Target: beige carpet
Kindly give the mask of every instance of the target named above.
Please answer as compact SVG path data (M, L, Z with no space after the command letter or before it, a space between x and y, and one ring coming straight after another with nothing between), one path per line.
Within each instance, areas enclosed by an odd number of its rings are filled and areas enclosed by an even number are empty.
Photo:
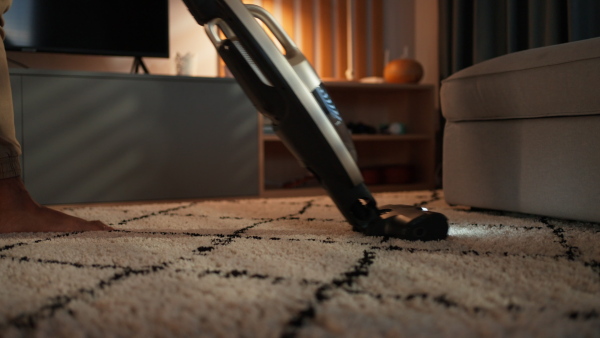
M371 238L352 232L327 197L222 201L71 208L68 213L109 223L120 230L102 233L20 234L0 235L0 336L81 337L191 337L295 337L585 337L600 336L600 225L489 211L476 211L445 205L440 192L377 193L379 203L421 204L446 214L450 221L450 236L446 241L424 243L382 238Z

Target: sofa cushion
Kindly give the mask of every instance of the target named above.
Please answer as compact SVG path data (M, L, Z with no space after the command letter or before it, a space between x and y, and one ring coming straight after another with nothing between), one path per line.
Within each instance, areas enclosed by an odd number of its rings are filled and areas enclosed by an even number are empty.
M569 116L600 114L600 37L568 43L533 49L509 54L485 61L457 72L442 83L441 92L442 113L446 119L452 122Z

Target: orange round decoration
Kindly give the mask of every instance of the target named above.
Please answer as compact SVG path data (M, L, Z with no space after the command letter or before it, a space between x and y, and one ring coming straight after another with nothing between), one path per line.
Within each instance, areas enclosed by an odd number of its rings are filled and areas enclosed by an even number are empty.
M394 83L418 83L423 76L423 68L420 63L415 60L411 59L397 59L388 63L384 69L384 78L385 82Z

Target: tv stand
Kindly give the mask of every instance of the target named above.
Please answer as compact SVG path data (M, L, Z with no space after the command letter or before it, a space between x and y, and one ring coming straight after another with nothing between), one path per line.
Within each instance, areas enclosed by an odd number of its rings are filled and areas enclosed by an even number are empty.
M18 139L26 150L23 155L23 178L30 193L42 204L63 204L153 200L166 200L254 196L259 194L258 130L258 113L234 79L192 77L25 69L11 69L10 76L13 92Z
M141 57L140 56L136 56L134 59L130 73L132 74L136 74L139 73L140 66L142 68L143 72L143 74L149 74L149 72Z

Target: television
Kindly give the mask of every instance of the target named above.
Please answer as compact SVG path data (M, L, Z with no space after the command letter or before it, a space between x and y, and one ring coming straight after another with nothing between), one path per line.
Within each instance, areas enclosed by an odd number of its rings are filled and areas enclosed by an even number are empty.
M19 51L84 54L97 55L146 57L169 57L169 27L168 0L15 0L4 17L5 23L5 50Z

